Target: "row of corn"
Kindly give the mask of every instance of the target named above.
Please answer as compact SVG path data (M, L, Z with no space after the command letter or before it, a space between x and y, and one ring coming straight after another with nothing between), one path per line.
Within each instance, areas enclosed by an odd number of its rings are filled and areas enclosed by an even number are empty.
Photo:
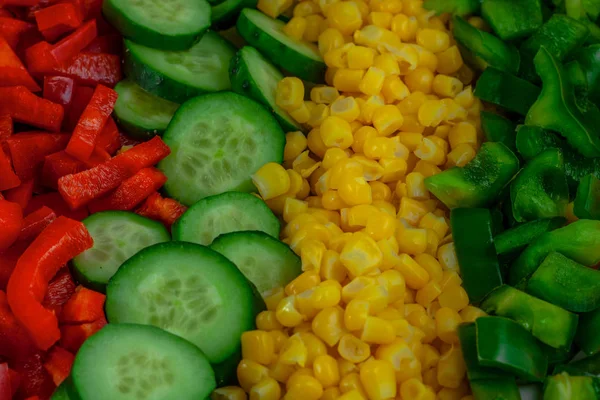
M244 333L242 340L243 359L237 368L240 387L223 387L214 392L213 399L294 400L379 400L386 399L419 400L472 400L456 329L459 323L472 321L485 313L470 305L460 277L446 210L425 188L424 179L449 167L466 165L475 155L482 138L479 121L480 101L474 97L470 84L474 73L465 65L448 29L447 20L423 9L421 0L308 0L297 4L283 32L291 37L315 43L328 66L325 79L328 85L306 88L302 81L293 77L284 78L277 87L277 104L310 129L307 136L300 132L288 132L283 165L269 163L255 174L263 200L286 222L281 237L301 257L303 273L285 287L275 290L266 299L268 310L257 315L257 330ZM291 5L285 1L259 0L259 9L274 18Z

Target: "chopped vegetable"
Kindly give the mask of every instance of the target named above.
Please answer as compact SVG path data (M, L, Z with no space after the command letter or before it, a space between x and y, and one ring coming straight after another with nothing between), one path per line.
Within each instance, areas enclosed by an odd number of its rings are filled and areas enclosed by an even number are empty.
M489 142L500 142L507 146L510 149L514 151L517 131L517 126L507 118L495 113L486 111L481 111L480 115L481 121L481 128L486 137Z
M513 112L525 116L540 94L540 89L536 86L526 81L494 67L490 67L484 71L478 80L475 91L475 95L484 100Z
M23 218L21 205L0 198L0 224L3 228L0 232L0 250L4 250L10 247L18 238L21 231Z
M541 0L524 0L516 2L509 0L483 0L481 6L481 15L486 20L497 35L503 40L507 41L526 37L542 26L542 17Z
M424 0L423 7L429 10L435 10L437 14L449 13L455 15L463 17L467 15L477 13L480 9L480 0Z
M600 180L593 175L588 175L580 181L574 203L574 213L578 218L587 219L600 219Z
M596 310L580 315L580 321L575 340L577 344L587 355L600 354L600 338L597 333L600 326L600 309L596 309ZM600 374L600 366L597 369L597 374Z
M145 201L135 212L140 215L161 222L169 229L185 212L187 208L175 200L168 198L164 198L158 193L152 193Z
M563 373L549 377L546 380L544 390L544 400L570 400L597 399L600 394L600 378L579 376L571 376L563 372Z
M494 244L498 255L512 255L522 250L544 233L551 231L565 225L567 219L560 217L533 220L504 231L494 237Z
M23 86L32 92L36 92L42 90L39 86L33 79L11 47L0 33L0 71L3 71L0 75L0 87L15 86Z
M23 86L13 86L4 88L0 87L0 114L5 114L10 116L14 121L24 123L54 132L59 132L64 115L64 111L62 106L36 96Z

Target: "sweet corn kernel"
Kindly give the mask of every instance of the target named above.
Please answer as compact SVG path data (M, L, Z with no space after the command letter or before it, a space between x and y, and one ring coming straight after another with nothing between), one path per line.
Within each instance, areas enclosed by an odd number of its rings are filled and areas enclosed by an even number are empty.
M372 201L372 195L371 188L367 182L363 177L343 176L339 183L338 193L343 201L347 204L351 206L363 204L370 204Z
M400 128L404 122L402 114L396 106L392 105L385 105L378 108L373 112L372 121L380 136L390 136Z
M276 316L274 311L264 311L260 312L256 318L256 324L258 329L262 331L267 331L278 330L284 327L277 321Z
M447 105L443 101L439 100L426 100L420 107L418 113L418 120L421 125L428 127L436 127L443 121L447 114L448 110Z
M344 324L345 328L351 331L357 331L363 329L364 325L369 314L370 305L368 301L364 300L354 299L348 302L345 310L344 311Z
M373 201L387 201L391 200L392 196L392 192L388 185L377 181L369 182L369 184L371 187Z
M423 383L428 386L435 392L439 391L441 388L437 380L437 368L435 367L427 370L423 372Z
M293 17L282 29L285 34L290 37L297 40L301 40L304 35L307 25L307 20L303 17Z
M465 85L469 84L473 81L474 77L474 73L472 69L467 65L465 64L464 63L454 75Z
M437 366L438 380L439 384L448 388L458 388L461 384L466 374L466 367L463 358L462 352L458 346L452 346L449 351L443 354L440 359Z
M462 122L455 125L450 129L448 140L449 138L450 146L454 150L459 144L468 144L473 146L477 146L478 142L477 137L477 132L475 128L471 123L467 122Z
M248 398L246 394L242 388L231 386L225 386L227 387L216 388L212 393L210 397L211 400L247 400Z
M297 122L302 124L308 122L310 115L311 112L306 103L308 102L304 102L298 109L288 111L289 115Z
M340 377L342 378L349 374L353 373L358 372L358 370L357 366L353 363L349 361L342 358L338 358L337 360L339 372L340 372Z
M309 2L300 2L294 7L293 16L296 17L305 17L309 15L316 14L320 12L320 8L318 4L317 3Z
M330 112L329 107L325 104L317 104L310 112L310 116L307 124L314 128L320 126L324 120L328 117Z
M399 65L394 56L388 53L383 53L385 54L380 54L376 55L374 59L373 66L377 67L385 72L386 76L399 75L400 73Z
M295 77L285 77L278 83L276 93L276 104L288 112L299 108L302 106L304 99L304 86L302 81Z
M261 381L269 377L269 372L268 368L253 361L249 360L242 359L237 367L237 375L238 381L240 385L244 391L249 392L252 387Z
M432 280L431 280L422 288L417 291L416 298L417 303L425 307L428 307L442 292L440 284Z
M428 283L429 279L429 275L427 271L422 267L412 258L407 254L400 254L399 259L399 263L394 267L405 277L406 284L409 288L417 290L423 288Z
M321 55L325 55L330 51L341 47L345 44L343 35L339 30L332 28L327 28L319 35L318 42L318 48ZM313 4L315 3L309 2Z
M463 322L473 322L478 318L482 316L486 316L487 314L482 310L477 307L469 305L460 311L460 315Z
M290 187L290 179L288 174L281 164L273 163L267 163L259 169L256 173L252 175L252 181L259 191L261 197L265 200L271 199L287 192Z
M363 126L356 131L354 135L354 141L352 145L352 150L357 153L362 153L364 150L364 143L370 138L374 138L378 136L376 129L370 126Z
M341 1L330 5L326 14L330 27L339 30L344 35L350 35L360 28L363 22L363 18L358 6L351 2Z
M330 106L330 115L334 117L338 117L343 119L348 122L352 122L356 120L360 115L360 109L358 104L353 97L346 97L344 98L340 97L333 102Z
M281 396L281 389L278 382L272 378L266 378L255 385L250 389L249 396L250 400L279 400Z
M337 362L334 358L329 355L321 355L316 357L313 363L313 370L315 378L320 381L324 388L328 388L332 386L337 386L340 380L340 376Z
M335 400L339 399L342 395L340 390L336 387L331 387L324 390L323 395L320 400Z
M317 400L321 398L323 394L323 386L315 377L308 375L291 376L286 385L287 391L286 397L293 399Z
M459 267L455 250L454 243L453 242L440 246L438 250L437 257L444 270L449 270L459 272Z
M372 121L373 115L376 110L385 105L385 101L383 97L379 95L375 95L369 97L361 106L361 121L369 125Z
M333 79L333 84L338 90L348 92L360 92L360 84L365 74L365 70L356 70L344 68L339 68L336 72Z
M419 46L414 46L418 53L419 58L418 61L418 66L426 68L435 73L438 63L438 59L434 53Z
M408 345L404 338L396 338L392 343L378 346L375 355L377 359L389 362L393 367L396 373L397 382L402 382L411 377L416 375L420 375L421 366L419 361Z
M382 254L375 241L367 235L363 233L355 233L349 241L345 245L340 255L340 261L353 276L359 276L368 273L379 265L382 260Z
M337 307L329 307L320 311L314 318L312 322L312 329L315 334L329 346L334 346L337 344L344 333L343 322L343 311Z
M364 75L358 87L361 93L368 95L377 95L381 92L385 78L385 72L379 68L370 66Z
M463 83L456 78L441 74L437 74L433 80L432 87L434 93L441 97L448 97L453 98L460 93L463 89Z
M257 3L257 8L265 14L273 18L277 18L281 14L293 4L292 0L262 0Z
M303 367L307 364L308 352L307 346L301 339L298 333L294 334L294 335L287 339L282 348L279 355L279 361L284 364L289 365L297 365Z
M369 218L365 227L365 233L370 236L373 240L378 241L387 239L393 237L396 229L396 220L393 216L383 212L378 212L373 215Z
M413 255L417 255L425 252L427 248L427 231L423 229L417 229L407 228L405 229L399 229L396 234L396 238L398 242L399 250L400 252L409 254Z
M475 100L471 85L466 87L460 93L456 95L454 99L456 103L465 109L470 109L473 105Z
M305 150L307 146L307 142L306 138L302 132L298 131L288 132L286 135L286 144L284 150L284 160L289 161L293 160L301 154Z
M287 197L285 201L284 206L283 215L284 221L288 223L292 220L297 216L304 213L308 210L308 206L307 202L300 200Z
M279 302L277 306L276 313L277 320L284 326L289 327L293 327L299 325L303 321L303 317L296 308L295 303L295 296L286 297Z
M417 19L413 16L409 16L404 14L396 14L393 18L391 22L391 30L399 36L403 42L410 42L415 40L418 28L418 23Z
M388 294L390 303L403 299L406 289L406 285L405 280L403 276L398 270L391 269L381 273L377 279L379 283L384 285L387 289Z
M432 71L430 69L423 67L418 67L406 75L404 81L410 92L419 91L425 94L431 93L434 76Z
M400 386L400 392L402 399L407 399L424 400L429 399L434 400L436 397L432 390L424 385L423 383L416 378L410 378L402 383Z
M413 172L418 172L425 176L425 178L435 175L441 172L441 169L432 163L424 160L419 160L416 164L413 170Z
M427 208L423 202L407 197L403 197L400 201L399 209L398 213L398 217L404 219L412 225L416 226L423 216L425 216L428 212ZM408 184L407 186L407 194L408 192Z
M341 298L341 287L340 283L334 280L330 280L321 283L315 290L312 295L312 306L318 309L322 309L335 306L340 302Z
M323 26L325 19L320 15L316 14L312 14L305 17L306 23L306 27L304 32L303 39L309 42L317 42Z
M440 357L439 351L434 347L426 343L423 347L423 351L421 360L422 368L425 370L435 367L439 361Z
M393 342L396 337L394 327L390 321L377 317L367 316L360 338L363 342L371 344L388 344Z
M419 254L414 257L415 261L427 271L430 277L431 281L440 283L442 281L443 273L441 266L437 260L432 255L423 253L424 254Z
M460 285L462 284L462 280L457 272L458 271L450 270L444 270L442 275L442 279L441 283L443 291L450 287Z
M458 340L457 327L462 321L460 316L457 311L446 307L441 307L437 312L435 316L436 325L437 333L438 337L443 341L449 344L457 344Z
M343 377L340 382L340 391L345 394L340 398L344 399L347 393L356 393L358 394L354 394L349 398L354 399L368 399L368 396L361 382L359 374L356 372L352 372Z
M318 240L308 238L303 243L300 252L302 264L302 271L314 271L319 272L323 256L327 249L324 243ZM316 277L311 275L310 279L318 282L321 279L317 279L318 275ZM290 283L290 285L303 276L303 274ZM296 287L301 287L302 283L290 290L297 290ZM299 294L297 293L288 293L291 294Z
M383 158L378 162L383 168L383 174L381 178L381 182L388 183L395 182L403 178L406 173L408 166L407 161L402 158Z
M468 306L469 302L468 296L465 290L460 286L455 285L447 288L439 297L439 302L442 307L446 307L458 312Z
M333 116L328 116L323 122L320 127L320 134L324 144L327 147L336 147L346 149L352 145L353 139L351 128L349 123L345 120L339 117Z
M437 54L438 61L437 72L441 74L450 75L456 73L460 69L463 64L463 60L459 50L457 46L453 45L447 49L438 53Z
M368 395L369 399L376 400L382 400L395 398L397 389L395 372L391 363L383 360L369 360L362 365L360 369L360 379L363 386Z
M421 29L417 32L416 39L417 44L434 53L439 53L449 48L450 42L450 37L446 32L438 30L425 28L427 29Z
M339 341L337 349L341 357L348 361L355 363L359 363L364 361L370 357L371 353L369 345L351 334L344 334ZM347 376L343 378L344 380Z
M368 23L388 30L391 26L391 22L393 17L393 14L389 12L379 11L373 11L368 14L367 21Z
M348 68L353 69L358 69L365 70L373 66L375 55L376 54L374 50L370 48L362 46L352 46L347 52L347 62Z
M425 186L424 181L425 177L421 173L417 172L412 172L406 176L407 193L408 197L418 200L425 200L429 198L429 193Z

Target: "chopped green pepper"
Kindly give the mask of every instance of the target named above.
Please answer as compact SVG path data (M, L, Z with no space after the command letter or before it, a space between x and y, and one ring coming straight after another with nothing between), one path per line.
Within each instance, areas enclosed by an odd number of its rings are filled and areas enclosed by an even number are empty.
M540 343L541 346L548 358L549 367L553 367L559 364L563 364L569 362L576 354L579 350L575 346L571 346L567 348L554 348L544 344Z
M494 237L495 248L498 255L508 255L516 253L524 249L529 244L543 234L558 228L562 226L566 223L566 219L561 217L555 217L532 221L522 224L501 233Z
M503 189L517 172L519 168L519 161L512 151L502 143L483 143L481 148L473 160L463 167L454 167L427 178L425 184L428 190L432 193L449 208L464 207L484 207L490 205L501 193Z
M504 40L512 40L528 36L542 26L543 20L540 0L521 0L516 2L512 0L483 0L481 6L481 15L488 23L497 35Z
M543 400L596 400L600 399L600 379L589 376L571 376L564 372L560 374L549 377L545 381Z
M475 322L477 333L477 354L480 365L490 367L502 369L528 381L543 381L548 367L548 361L546 356L531 333L516 322L508 318L487 316L478 318Z
M479 380L470 382L472 392L475 399L494 400L521 400L520 392L513 376L500 379L493 379Z
M559 307L534 297L526 293L506 285L499 287L487 296L481 306L485 312L513 319L530 332L543 343L555 348L570 348L577 328L578 316Z
M425 0L423 7L429 10L435 10L437 15L445 13L449 13L453 15L464 16L476 13L480 10L480 0Z
M558 252L581 264L588 266L596 265L600 260L600 221L590 220L578 220L564 227L543 234L528 246L515 261L511 267L509 273L509 283L514 286L520 284L536 271L536 270L550 252Z
M582 179L578 187L574 203L574 213L578 218L585 219L591 219L600 220L600 180L591 174Z
M534 59L535 67L543 82L542 91L538 99L529 110L526 117L525 124L538 126L561 133L567 140L569 144L586 157L595 157L600 156L600 138L595 131L600 123L600 111L586 113L582 113L576 105L574 89L566 77L562 66L543 46Z
M504 144L512 150L516 148L515 144L516 136L516 125L511 120L493 112L481 111L480 115L481 121L481 127L483 132L486 137L487 141L494 142L500 142Z
M544 260L527 282L526 291L541 299L545 300L572 312L588 312L600 307L600 271L581 265L559 253L551 252Z
M475 95L483 100L499 106L507 110L512 111L524 116L527 115L529 109L536 101L541 92L540 88L527 81L493 67L489 67L482 73L477 82L475 90Z
M557 365L554 369L553 373L556 374L563 372L565 372L573 376L600 376L600 352L589 356L566 364ZM598 331L591 331L590 333L596 336Z
M517 127L516 140L516 147L521 156L527 161L532 159L547 149L562 149L564 155L566 153L565 149L571 149L565 141L565 140L550 132L538 126L533 126L521 125Z
M464 288L472 302L476 303L482 300L490 292L502 284L502 277L492 237L492 222L490 210L482 208L456 208L451 211L451 223L455 248Z
M572 58L578 62L586 75L586 80L588 87L588 94L591 100L597 103L600 102L600 45L594 44L575 51Z
M576 336L575 340L577 344L586 354L590 355L598 353L600 358L600 308L588 313L581 314L579 327ZM598 373L600 376L600 360L598 366Z
M578 61L572 61L564 65L566 75L574 89L577 95L576 99L588 91L588 86L587 77L586 73Z
M519 69L520 58L519 51L511 44L505 43L500 39L489 33L479 30L467 22L459 16L453 17L453 35L458 44L464 59L475 67L479 69L483 70L490 66L516 74Z

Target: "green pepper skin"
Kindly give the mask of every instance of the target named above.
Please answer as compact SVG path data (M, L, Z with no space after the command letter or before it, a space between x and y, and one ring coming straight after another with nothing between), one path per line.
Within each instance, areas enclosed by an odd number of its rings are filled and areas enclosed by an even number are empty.
M597 103L600 102L600 44L595 44L580 49L574 52L572 58L578 62L585 74L588 87L588 94L591 100Z
M502 317L487 316L478 318L475 322L477 334L477 354L480 365L489 367L498 368L511 373L525 380L535 382L542 382L546 374L548 366L547 357L532 334L515 321Z
M541 92L540 88L527 81L493 67L489 67L482 73L477 82L474 94L482 100L489 102L505 109L519 114L525 116L530 108L536 101Z
M571 376L563 372L563 373L549 377L545 381L543 400L596 400L600 399L600 379L588 376Z
M504 188L518 171L519 167L519 160L510 149L503 144L490 142L483 144L474 159L463 167L454 167L427 178L425 184L428 190L432 193L450 209L458 207L472 208L477 207L485 207L491 204L501 193Z
M586 157L600 157L600 138L595 131L600 124L600 111L596 110L582 113L575 102L574 88L566 77L562 66L543 46L539 51L534 60L535 67L543 82L542 91L538 99L528 111L525 121L525 125L533 125L558 132L567 139L570 145Z
M516 136L516 148L525 161L529 161L544 151L550 149L559 149L563 150L563 154L567 153L565 149L570 149L565 140L550 132L538 126L531 126L521 125L517 127Z
M554 369L553 374L558 374L562 372L565 372L573 376L596 376L600 377L600 352L585 358L565 364L557 365ZM597 335L597 331L589 333Z
M600 262L600 221L590 220L578 220L562 228L557 229L542 235L528 246L515 261L511 267L509 273L509 284L515 286L522 284L527 278L533 274L549 253L555 251L577 262L586 266L592 266Z
M573 312L588 312L600 307L600 271L581 265L559 253L551 252L544 260L527 282L526 291L539 298Z
M559 307L534 297L526 293L506 285L499 287L487 296L485 300L481 305L481 309L488 313L512 319L529 331L539 340L554 348L570 348L577 328L578 316Z
M423 7L428 10L435 10L437 15L448 13L453 15L464 16L478 13L480 9L480 0L424 0Z
M501 233L494 237L495 248L498 255L508 255L516 253L524 249L529 244L540 236L545 233L564 226L567 220L561 217L555 217L532 221L522 224Z
M585 219L591 219L600 220L600 180L592 175L588 175L580 181L574 203L574 213L578 218Z
M580 94L585 94L588 90L588 83L586 73L578 61L572 61L564 65L566 75L571 84L574 88L575 92L578 98Z
M496 400L521 400L520 392L517 385L516 385L514 377L510 378L494 379L472 381L470 384L473 395L475 399Z
M517 2L510 0L483 0L481 7L481 15L488 23L497 35L503 40L513 40L528 36L542 26L543 20L540 0L521 0Z
M500 142L504 144L513 151L517 148L515 144L516 138L516 130L517 126L510 120L502 116L492 112L485 111L481 111L480 115L481 121L481 128L488 142Z
M598 369L597 374L600 375L600 308L588 313L581 314L580 319L580 324L576 336L575 341L580 348L588 355L597 354L597 365Z

